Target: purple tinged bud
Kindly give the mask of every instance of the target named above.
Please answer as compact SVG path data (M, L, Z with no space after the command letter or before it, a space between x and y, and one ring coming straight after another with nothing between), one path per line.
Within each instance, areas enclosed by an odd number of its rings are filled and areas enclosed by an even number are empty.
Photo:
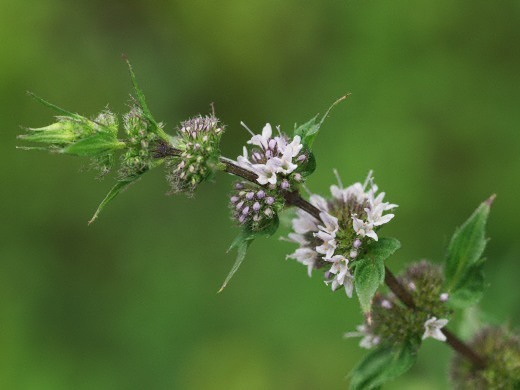
M261 190L259 191L258 191L256 195L258 199L263 199L265 196L265 191Z
M287 180L283 180L281 184L281 188L285 190L289 189L290 187L290 185L288 181Z
M231 201L232 203L236 203L238 202L240 198L237 196L233 196L232 198L231 196Z
M258 212L260 210L261 206L259 202L255 202L253 206L253 210L256 212Z
M239 210L241 209L244 204L244 202L242 201L240 202L236 205L236 209Z
M302 181L303 178L301 174L300 173L296 173L294 176L294 179L299 182Z
M271 217L272 217L274 213L272 209L269 208L264 211L264 212L266 216Z
M353 244L354 248L358 248L360 247L362 243L361 240L357 239L356 239Z
M245 215L241 215L239 218L239 222L243 224L245 222L246 218L246 217Z
M416 291L416 286L414 282L410 282L409 281L408 286L411 291Z
M249 200L252 200L254 198L254 194L253 192L249 192L246 194L246 198Z
M444 302L448 301L449 297L449 294L447 293L443 293L441 294L440 295L440 299L443 303Z
M245 215L247 215L249 212L249 208L250 210L249 206L247 206L242 210L242 214Z
M298 162L302 162L302 161L306 160L307 157L303 154L303 155L298 156L297 160Z
M276 200L272 197L268 197L266 200L266 202L268 205L272 205L275 201Z
M244 187L243 183L236 183L235 186L236 189L239 190L243 189Z

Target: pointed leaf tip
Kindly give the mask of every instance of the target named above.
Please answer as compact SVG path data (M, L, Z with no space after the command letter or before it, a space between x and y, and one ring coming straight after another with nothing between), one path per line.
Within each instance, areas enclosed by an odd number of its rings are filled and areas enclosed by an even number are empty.
M490 196L485 202L489 207L491 207L495 200L497 195L495 194L494 194Z

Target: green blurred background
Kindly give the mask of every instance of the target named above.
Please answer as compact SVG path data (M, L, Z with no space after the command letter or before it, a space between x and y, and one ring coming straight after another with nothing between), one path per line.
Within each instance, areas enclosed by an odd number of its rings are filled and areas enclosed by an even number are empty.
M93 172L82 172L88 163L77 158L14 150L20 125L38 127L51 123L53 113L25 95L28 89L63 107L90 116L109 105L114 111L125 112L131 85L121 53L129 55L153 112L171 131L180 120L209 109L211 101L228 128L222 144L225 154L236 157L249 135L238 126L241 119L256 130L268 121L288 129L322 111L346 91L353 96L334 111L315 144L319 168L308 184L313 191L327 193L337 167L347 183L363 179L370 168L375 170L377 183L400 208L394 221L385 228L384 235L399 237L404 247L388 264L396 273L408 262L424 258L440 261L451 232L491 193L499 194L490 218L487 274L490 287L482 305L496 323L520 324L518 220L520 189L520 4L517 0L489 1L295 1L254 0L125 2L48 0L0 1L1 216L0 238L0 389L346 389L348 373L364 354L354 339L343 340L341 335L363 321L357 303L327 289L319 277L308 279L305 268L284 258L295 246L275 239L255 241L242 268L224 293L215 294L235 259L225 251L237 232L228 217L227 200L232 178L221 175L215 184L205 185L195 198L163 196L168 189L161 169L150 174L118 198L92 227L86 223L113 180L96 181ZM422 348L418 363L408 375L388 385L388 389L448 389L446 377L451 350L431 339Z

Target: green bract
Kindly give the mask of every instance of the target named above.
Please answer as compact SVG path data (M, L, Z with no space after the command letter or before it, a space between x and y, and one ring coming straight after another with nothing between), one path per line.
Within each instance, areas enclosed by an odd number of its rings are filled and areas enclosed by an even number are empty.
M27 129L28 133L17 137L20 139L45 145L38 147L19 147L28 150L36 149L41 150L48 150L52 152L82 156L91 157L95 165L103 174L108 172L113 164L115 151L125 148L125 143L117 139L118 127L117 116L108 110L103 111L95 119L91 120L78 114L67 111L33 94L29 94L46 106L51 108L60 114L57 118L57 122L45 127Z

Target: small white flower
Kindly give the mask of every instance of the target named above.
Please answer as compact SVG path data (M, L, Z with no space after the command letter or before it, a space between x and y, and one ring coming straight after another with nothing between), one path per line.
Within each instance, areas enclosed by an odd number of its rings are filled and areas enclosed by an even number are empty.
M316 207L321 211L323 211L328 212L329 208L328 209L328 204L325 198L315 194L314 194L312 195L311 195L309 200L312 205Z
M447 293L444 293L440 294L440 301L444 302L448 301L449 297L449 294Z
M353 227L358 236L364 237L366 236L378 241L378 237L374 230L373 231L374 226L372 222L368 221L364 221L354 216L352 217L353 223Z
M252 169L252 165L250 161L249 160L247 148L244 145L243 150L243 155L239 156L238 155L237 162L241 167L248 169Z
M441 330L448 323L448 319L438 319L434 317L429 318L424 324L425 332L422 337L423 340L429 337L431 337L440 341L446 341L446 337Z
M258 175L257 182L262 185L268 184L276 184L277 180L276 172L277 170L276 164L272 160L268 160L266 164L256 164L252 165L254 172Z
M298 234L304 235L310 232L314 232L318 231L317 223L316 219L306 212L298 209L297 214L297 218L292 219L293 230Z
M366 349L370 349L376 346L380 343L380 337L376 335L367 334L367 335L363 337L359 344L360 347Z
M320 217L323 222L325 226L318 225L318 228L323 231L330 234L335 236L335 234L338 230L339 229L338 220L337 218L325 212L321 212Z
M293 253L287 256L286 258L291 258L296 260L300 263L308 267L308 274L311 278L313 268L314 268L317 257L317 253L312 249L307 247L299 248Z
M325 255L324 259L327 260L331 259L334 254L335 249L336 251L337 244L335 240L335 236L320 230L314 235L323 241L322 245L316 247L316 251L321 254Z
M343 337L345 338L358 337L362 337L361 342L360 340L359 346L366 349L370 349L375 346L379 344L381 340L379 336L368 333L367 329L365 325L360 325L356 327L357 332L349 332L345 333Z
M348 259L340 255L334 255L330 260L333 264L329 272L335 275L333 279L325 283L331 285L333 291L337 290L340 286L344 286L346 294L350 299L352 296L354 284L354 277L350 272L348 266Z
M335 239L336 233L339 229L338 220L337 218L325 212L321 212L320 217L322 221L325 226L319 225L318 226L319 231L314 235L323 241L321 246L316 247L317 252L325 255L325 260L331 259L337 246Z
M286 150L280 159L280 157L274 157L267 162L272 161L273 166L276 167L276 172L281 174L287 175L294 171L298 166L292 162L291 150L287 149Z
M250 144L262 147L264 150L268 148L268 144L270 139L271 139L272 133L272 128L271 126L268 122L264 127L261 135L253 135L253 136L250 141L247 141L248 144Z
M287 239L285 240L299 244L302 246L309 244L308 242L303 235L295 233L289 233Z

